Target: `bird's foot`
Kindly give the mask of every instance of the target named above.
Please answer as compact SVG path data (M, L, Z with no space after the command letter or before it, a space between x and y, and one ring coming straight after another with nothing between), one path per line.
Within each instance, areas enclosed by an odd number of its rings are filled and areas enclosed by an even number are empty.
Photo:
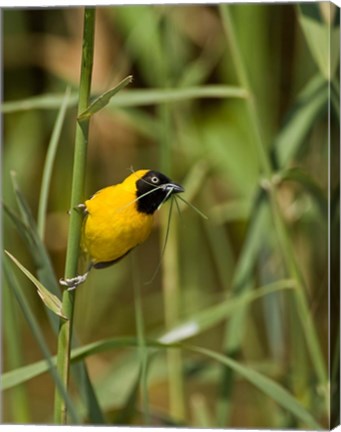
M67 290L70 291L75 289L81 284L85 282L87 278L89 272L87 272L82 275L78 275L78 276L72 278L60 279L59 282L61 285L67 287Z
M86 205L82 203L80 204L76 205L78 206L73 207L73 211L74 210L82 214L82 215L86 215L87 213ZM67 212L68 215L71 215L71 210L70 208Z

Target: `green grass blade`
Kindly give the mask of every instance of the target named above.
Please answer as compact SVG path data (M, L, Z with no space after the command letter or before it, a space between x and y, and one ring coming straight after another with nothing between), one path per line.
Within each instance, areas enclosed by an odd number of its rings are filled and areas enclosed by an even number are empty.
M16 369L25 363L24 336L20 319L12 319L18 316L18 306L16 302L7 280L3 278L2 289L2 324L3 334L2 338L3 348L3 364L6 364L6 369ZM9 397L9 403L6 411L7 419L10 418L11 422L24 424L32 422L29 403L28 390L23 384L11 390Z
M65 388L55 367L55 363L51 355L38 323L27 302L16 279L8 265L8 261L4 259L4 271L9 285L13 291L33 334L45 359L44 361L39 362L41 373L49 370L55 382L57 388L61 396L70 410L70 414L74 423L80 423L77 412ZM27 381L28 377L26 366L11 372L7 373L10 379L8 380L13 383L13 379L20 383ZM6 385L5 373L4 374L1 381L2 389L11 388ZM33 369L34 373L31 372L31 378L36 375L36 366L34 365L28 370Z
M46 289L39 281L39 280L34 277L16 258L7 251L5 252L8 256L25 275L36 287L39 295L44 304L48 308L62 319L67 319L67 317L63 314L62 309L62 304L59 298L55 296Z
M36 224L34 218L30 209L18 185L16 172L12 171L11 172L11 176L12 184L17 204L20 212L21 218L24 224L25 224L29 227L34 231Z
M85 406L85 412L84 414L91 424L102 425L106 424L106 422L91 381L85 363L82 361L71 366L71 372L77 382L78 388L79 393L82 399L82 405Z
M43 285L48 288L48 290L56 296L60 295L60 290L58 282L55 276L52 264L49 256L43 243L41 238L38 233L37 226L30 209L20 189L16 179L16 174L12 171L12 183L17 203L20 213L21 219L10 209L5 204L4 207L5 211L15 225L19 233L24 240L31 255L34 261L37 272L38 278ZM52 326L56 331L58 327L58 321L54 315L49 313L49 318Z
M3 102L0 106L0 111L4 114L9 113L13 113L23 111L28 111L37 109L48 110L52 110L60 108L64 98L64 94L45 94L36 96L20 100L14 101ZM68 102L67 107L73 107L77 105L78 97L78 93L71 93Z
M194 314L191 319L185 321L164 334L158 340L163 343L177 343L198 335L203 332L229 318L230 316L235 314L237 310L262 297L275 292L295 288L295 282L289 279L287 280L280 280L258 289L241 295L234 298L233 297L221 302L217 305L206 308L204 311Z
M140 366L139 369L139 374L141 389L142 411L145 425L150 425L150 416L149 405L147 372L148 370L148 350L146 345L145 334L142 298L141 289L139 276L139 272L137 268L137 263L132 253L131 257L133 265L133 280L132 282L134 290L135 312L135 317L138 346L138 354ZM132 402L131 398L130 402Z
M37 275L39 280L53 295L58 296L60 295L60 291L49 256L44 245L38 235L36 227L29 226L25 223L5 204L3 206L5 212L16 227L17 231L24 241L31 255L37 270ZM50 323L54 331L57 332L59 326L59 322L58 318L50 309L46 309Z
M327 82L318 74L308 82L298 98L297 101L290 110L286 117L284 124L279 133L276 137L273 146L274 157L277 163L278 167L286 167L289 161L294 158L304 141L304 139L323 109L327 112L328 102L328 91Z
M261 126L259 115L260 111L260 107L253 91L249 74L246 67L236 29L235 23L231 13L231 6L226 4L219 4L219 11L226 39L231 55L231 60L237 75L240 86L245 90L250 97L246 98L245 102L245 106L248 118L248 121L253 132L253 142L262 172L263 176L268 177L271 175L272 168L266 149L264 138L264 131Z
M122 337L105 340L102 340L80 347L73 349L71 353L71 361L76 362L82 360L89 356L117 348L124 348L137 346L137 339L133 337ZM43 360L2 374L2 378L1 382L3 390L7 390L38 376L45 372L47 372L51 366ZM51 360L54 366L56 363L56 356L52 356ZM156 342L149 346L156 347L162 345ZM33 316L32 314L33 320L35 320Z
M313 58L322 75L328 80L330 80L334 77L339 61L339 55L338 44L333 41L339 41L340 37L339 27L326 22L321 18L320 5L311 3L312 4L298 5L299 17L299 21L309 48ZM331 3L329 7L333 6Z
M183 198L182 196L178 195L178 196L173 198L178 199L179 199L183 202L193 210L200 216L204 219L207 220L208 220L208 217L200 210L190 202Z
M139 390L141 379L141 366L137 373L136 378L132 385L129 393L122 408L116 416L113 423L120 425L124 425L131 424L133 417L136 412L136 406L138 399Z
M252 278L252 272L255 266L259 253L264 241L264 235L265 229L268 219L268 214L266 206L266 195L264 191L259 189L256 194L253 201L250 212L253 216L250 220L240 257L237 263L233 277L231 290L232 294L237 296L244 295L251 291L254 286ZM248 303L245 306L236 311L228 324L224 338L223 348L230 358L239 352L243 340L245 327L248 314ZM219 390L220 396L216 408L218 425L222 428L228 422L231 414L232 404L231 400L234 384L234 371L229 368L222 368Z
M249 368L234 360L219 353L204 348L187 346L186 348L198 353L205 355L225 365L233 370L256 387L262 392L278 403L283 408L302 421L304 426L319 430L324 429L301 404L285 389L272 380L256 371Z
M282 222L280 212L278 208L278 204L275 200L271 200L274 207L272 214L278 237L278 241L281 247L281 252L289 273L296 280L298 289L295 292L295 304L299 318L300 318L303 331L304 331L305 339L312 363L321 388L325 389L328 384L328 374L326 368L326 364L321 345L316 328L316 323L311 313L307 298L306 292L307 288L303 277L301 269L296 261L292 242L288 234L286 227Z
M232 369L248 381L273 400L277 402L281 407L290 412L304 423L305 425L314 429L322 429L322 427L311 415L288 391L272 380L264 375L241 364L219 353L201 347L191 346L181 346L173 344L161 344L155 341L147 340L147 345L152 348L182 348L200 354L204 355L219 362ZM72 351L71 358L76 361L95 354L123 346L137 346L139 342L134 338L117 338L98 341ZM30 373L31 377L35 371L41 373L47 370L47 365L40 362L33 365L27 366L18 370L4 376L2 381L6 388L9 388L9 380L13 384L14 378L17 385L23 381L17 378L18 376L25 377ZM15 380L15 374L18 375Z
M16 200L21 203L21 218L4 203L3 206L5 212L14 224L19 234L25 242L37 269L38 278L42 284L48 288L50 292L57 296L60 294L60 291L58 283L54 273L50 258L42 241L38 234L37 227L26 202L19 190L16 190ZM53 317L51 321L52 326L55 330L58 326L58 322Z
M70 87L68 87L65 92L65 93L54 127L49 144L44 167L39 200L37 224L38 233L40 238L43 239L44 237L46 218L46 213L48 200L48 196L50 185L53 167L54 163L61 132L70 95Z
M128 107L152 105L165 104L172 102L177 102L196 99L209 98L245 98L248 96L246 92L239 87L222 85L206 85L208 86L175 89L165 89L131 90L119 95L112 100L109 106L112 107Z
M4 372L1 377L1 387L3 391L13 388L16 386L26 382L48 371L50 367L45 360L43 360L21 367L15 369L7 372ZM54 365L56 359L54 356L52 359Z
M114 98L110 100L107 106L110 108L124 108L160 104L206 98L247 98L248 94L245 90L237 86L217 85L206 85L206 86L182 88L180 89L150 89L146 90L142 89L130 90L120 94L119 92ZM58 94L50 95L44 95L30 98L14 102L4 102L0 107L1 113L9 113L27 110L38 109L58 109L63 101L63 95ZM73 107L77 105L77 94L72 93L68 102L68 107Z
M34 235L34 233L26 223L22 221L20 217L4 203L3 206L4 213L8 216L16 228L17 231L20 236L25 242L28 248L32 253L32 257L35 263L40 262L39 258L39 254L37 250L37 239Z
M89 107L78 116L78 121L81 122L90 118L94 114L109 104L111 98L115 95L122 89L132 82L133 78L131 75L121 81L118 85L97 97L89 106Z

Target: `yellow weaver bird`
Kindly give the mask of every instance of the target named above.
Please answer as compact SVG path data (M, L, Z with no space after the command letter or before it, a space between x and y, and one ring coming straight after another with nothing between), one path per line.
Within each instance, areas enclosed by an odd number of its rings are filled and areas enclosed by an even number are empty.
M116 263L138 245L145 241L151 232L153 224L153 213L174 194L183 192L184 188L179 184L173 182L166 176L158 171L146 170L138 170L129 175L122 183L110 186L100 190L78 207L83 210L85 218L83 224L81 245L83 250L90 258L90 264L88 270L84 275L80 275L70 279L61 279L60 283L70 289L76 288L79 284L84 282L91 268L101 269Z

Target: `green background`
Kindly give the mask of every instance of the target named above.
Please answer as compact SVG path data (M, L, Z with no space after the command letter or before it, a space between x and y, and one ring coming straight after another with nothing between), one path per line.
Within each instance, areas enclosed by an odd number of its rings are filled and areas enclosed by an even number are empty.
M120 182L133 169L152 168L163 172L186 187L184 197L208 216L208 221L180 201L180 212L173 204L168 239L163 255L162 251L167 231L169 203L157 214L152 236L131 255L113 267L92 272L86 284L77 289L75 312L75 331L80 345L126 336L119 347L98 349L85 360L98 404L83 402L87 392L73 375L70 391L81 423L176 425L196 427L288 428L326 428L337 422L337 386L338 366L337 325L328 344L328 318L338 310L337 288L328 311L328 285L338 281L339 246L331 241L331 266L328 270L328 231L335 240L339 232L339 10L329 2L312 4L232 5L121 6L97 8L92 95L98 96L131 74L134 82L114 96L107 106L91 117L85 199L102 187ZM3 213L4 247L51 289L39 270L42 258L50 257L55 277L48 266L52 287L63 276L68 227L77 96L82 40L83 8L3 9L3 199L8 210ZM18 377L17 369L44 359L33 325L22 310L30 311L52 355L57 351L55 328L31 282L5 257L3 296L3 372ZM26 369L20 385L9 384L3 395L3 421L13 423L51 423L53 416L54 381L49 373L39 374L35 367L32 380ZM37 219L45 159L66 86L72 91L58 137L40 247L24 238L13 213L33 229L18 206L18 193L14 193L11 171L16 172L16 182L33 215ZM177 332L172 342L183 342L183 348L149 350L148 373L141 378L139 371L147 349L134 346L137 332L153 342L180 325L191 332L189 337ZM212 352L237 362L235 368L214 357ZM161 267L152 282L148 283L161 261ZM138 317L142 307L143 325Z

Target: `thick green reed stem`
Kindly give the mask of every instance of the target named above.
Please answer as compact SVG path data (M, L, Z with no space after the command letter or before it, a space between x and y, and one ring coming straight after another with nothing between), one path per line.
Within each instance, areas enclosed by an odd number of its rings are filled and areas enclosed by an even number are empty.
M80 124L77 123L76 129L74 155L73 175L71 195L71 212L66 259L65 274L65 278L71 278L76 276L77 272L82 221L82 215L76 209L77 205L82 202L84 189L89 124L89 120L85 120ZM82 55L78 109L78 115L82 113L89 105L93 59L94 44L95 12L95 8L85 8L84 13L84 22ZM73 316L75 297L75 291L69 291L65 290L63 294L63 312L69 319L61 321L58 338L57 369L66 388L68 387L70 368L70 356L73 322ZM57 390L55 396L55 404L54 419L56 424L67 424L67 411L65 402Z

